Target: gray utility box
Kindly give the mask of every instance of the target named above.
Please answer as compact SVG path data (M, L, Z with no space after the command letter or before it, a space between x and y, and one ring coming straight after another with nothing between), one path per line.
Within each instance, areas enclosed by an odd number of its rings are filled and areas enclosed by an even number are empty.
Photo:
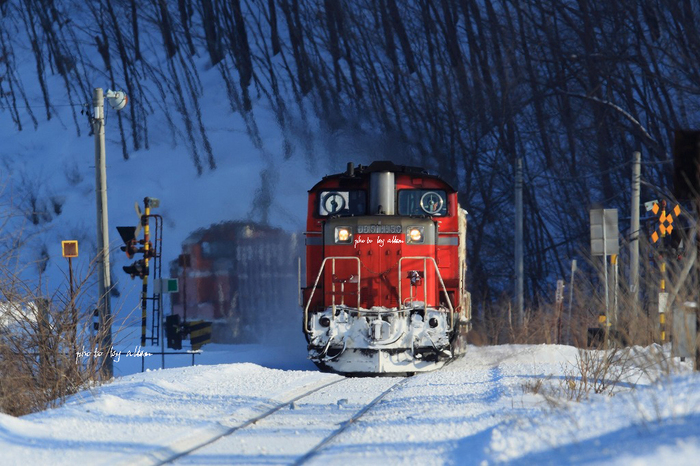
M697 341L697 321L698 303L692 302L686 302L679 306L674 306L673 310L672 329L672 356L679 357L694 358Z

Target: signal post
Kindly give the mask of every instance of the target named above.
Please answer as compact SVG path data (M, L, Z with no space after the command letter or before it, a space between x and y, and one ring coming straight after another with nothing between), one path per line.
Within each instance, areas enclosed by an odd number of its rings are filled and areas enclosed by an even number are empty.
M141 216L141 223L144 233L144 264L145 272L142 276L141 309L142 307L142 323L141 346L145 346L146 342L147 312L148 285L149 265L149 258L151 257L150 238L149 218L151 205L151 199L147 197L144 200L144 215Z
M142 214L137 203L136 208L139 219L138 227L116 227L125 244L120 249L126 252L128 258L132 258L137 254L143 254L142 258L127 266L122 269L133 278L138 276L142 281L141 297L142 323L141 346L145 346L147 338L146 334L147 322L148 282L148 278L150 270L150 260L159 257L158 248L152 245L149 220L153 216L160 220L160 216L151 215L151 209L159 207L159 199L147 197L144 200L144 210ZM144 236L142 240L136 240L141 230L143 230ZM153 344L157 343L158 337L153 335L150 337ZM156 236L156 242L161 239ZM154 315L154 319L160 317ZM156 272L160 271L158 266Z
M660 247L657 256L659 260L660 282L658 301L660 340L662 344L666 342L667 337L666 326L666 312L668 305L668 299L669 295L666 290L667 276L666 250L665 240L666 236L672 234L674 217L678 218L681 213L680 205L676 205L672 211L667 213L667 202L663 200L659 203L654 203L651 209L654 215L659 215L658 220L658 231L653 232L651 238L653 243L660 242Z

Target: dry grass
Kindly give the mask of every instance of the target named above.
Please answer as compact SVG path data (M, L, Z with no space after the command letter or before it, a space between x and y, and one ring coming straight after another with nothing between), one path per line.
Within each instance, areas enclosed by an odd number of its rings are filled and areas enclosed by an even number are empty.
M580 401L588 398L591 392L598 394L614 395L614 390L628 374L630 370L631 361L627 350L616 348L598 351L579 350L574 367L566 372L562 382L562 386L566 399L573 401Z
M568 319L569 292L567 283L562 324L563 342L580 348L574 362L566 369L558 387L538 379L525 383L522 390L527 393L540 393L555 404L565 401L582 401L594 394L613 395L620 386L632 389L639 384L662 382L689 364L682 365L679 358L673 356L682 340L690 353L697 353L699 341L694 330L677 324L674 335L673 317L691 319L700 309L688 306L683 303L698 303L700 287L695 224L683 232L685 249L671 249L668 241L663 259L659 256L658 245L649 245L642 237L641 260L642 274L641 278L642 290L637 301L632 298L621 264L617 294L617 307L613 307L614 287L610 287L610 308L608 312L608 325L599 323L598 318L605 310L604 285L595 269L602 266L601 258L593 258L589 263L590 276L586 279L584 273L577 274L571 317ZM551 344L557 342L558 317L553 304L543 304L538 309L527 311L522 327L515 326L515 318L509 318L511 304L506 301L485 312L490 315L477 325L477 341L484 344L517 343ZM660 324L658 296L663 278L669 303L665 311L665 326ZM598 329L599 340L591 342L589 329ZM649 251L654 251L653 257L656 263L649 263ZM666 272L662 275L660 264L664 260ZM684 308L685 315L673 311ZM666 338L662 340L662 330Z
M578 402L588 399L593 394L614 395L616 387L626 382L633 371L632 360L629 349L612 348L605 350L593 350L579 349L574 364L563 369L563 377L557 378L558 384L552 384L553 377L529 379L522 386L523 393L542 394L551 406L559 406L562 401L573 401Z
M539 394L544 392L545 384L545 380L541 378L537 378L535 379L529 379L524 383L522 385L522 389L524 393Z
M59 405L66 397L98 380L100 359L76 357L77 351L94 349L100 335L91 335L90 329L93 305L84 294L87 278L77 284L73 301L69 296L57 294L48 299L43 297L30 285L18 278L16 274L0 266L0 388L0 412L17 416Z

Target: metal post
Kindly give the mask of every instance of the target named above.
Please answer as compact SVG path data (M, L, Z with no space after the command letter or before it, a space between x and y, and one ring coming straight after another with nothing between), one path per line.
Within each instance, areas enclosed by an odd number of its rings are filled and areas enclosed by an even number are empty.
M150 201L147 196L144 200L144 213L141 218L141 222L144 233L144 264L145 272L142 281L141 306L142 310L142 326L141 345L142 347L146 345L147 311L148 287L149 263L149 258L150 250L149 246L150 234L149 222L150 208Z
M619 256L616 254L611 255L611 260L613 267L613 301L611 321L611 325L617 327L618 305L619 273L618 275L619 267Z
M39 355L39 376L44 386L49 387L53 382L53 373L50 362L49 351L50 328L49 315L49 311L50 303L48 299L39 297L36 301L37 311L37 319L39 338L39 345L38 349ZM77 355L73 355L77 359Z
M109 256L109 246L107 196L104 116L104 97L102 88L95 88L93 95L93 105L94 109L93 128L95 136L96 201L97 207L97 241L98 253L97 257L98 275L98 306L100 317L100 328L102 337L100 344L103 355L101 359L101 367L103 376L107 379L113 377L113 368L112 359L109 355L109 351L112 345L110 296L111 284Z
M660 255L660 275L661 273L660 282L659 305L659 314L660 336L661 342L662 344L666 342L666 330L665 325L666 321L665 311L667 306L666 281L666 254L664 249L665 245L665 230L661 229L661 239L662 251ZM662 222L666 217L666 200L661 200L661 211L660 218Z
M700 281L700 232L695 228L695 244L694 249L696 255L694 277L693 279L696 284ZM697 289L692 297L696 303L695 313L696 317L696 332L700 332L700 296ZM695 371L700 371L700 333L696 333L694 367ZM695 197L693 204L694 209L696 213L696 218L700 220L700 192ZM697 141L699 152L700 150L700 141ZM696 163L700 166L700 160Z
M606 328L609 321L609 293L608 272L607 259L608 255L607 246L607 236L606 232L607 228L605 210L603 212L603 256L604 272L605 294L605 312Z
M569 301L568 314L568 321L569 343L573 343L572 339L571 330L572 325L571 321L572 307L573 298L574 278L575 272L577 268L577 262L574 258L571 265L571 280Z
M160 332L161 354L162 358L162 362L161 369L165 369L165 341L166 337L164 325L164 320L162 311L159 317L161 320L159 327ZM160 304L160 309L164 308L162 305L163 295L162 291L159 296Z
M524 271L523 248L523 199L522 195L523 187L523 175L522 158L516 158L515 185L515 282L515 288L516 302L518 326L522 326L524 322Z
M632 294L632 307L634 314L634 318L638 317L639 286L640 282L639 271L639 246L640 224L640 215L641 153L637 151L633 153L632 199L631 197L631 217L630 240L629 246L630 250L630 290Z
M187 320L187 277L187 269L190 264L189 254L181 254L180 257L180 264L183 269L183 280L182 289L183 297L182 301L183 305L183 325Z
M562 321L564 294L564 280L557 280L557 287L555 296L557 325L556 332L556 344L562 344L562 337L563 339L562 330Z
M71 319L71 328L70 337L71 339L70 344L73 355L77 355L77 340L78 318L75 302L74 286L73 281L72 258L68 256L69 274L69 284Z

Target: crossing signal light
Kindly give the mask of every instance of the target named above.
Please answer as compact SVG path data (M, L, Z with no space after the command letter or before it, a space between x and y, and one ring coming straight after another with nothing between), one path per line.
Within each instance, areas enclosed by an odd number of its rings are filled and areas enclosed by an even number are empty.
M180 325L180 316L176 314L172 315L166 316L165 328L166 332L167 343L167 347L176 350L182 350L182 329Z
M136 253L139 252L134 240L133 242L127 243L125 246L121 246L121 250L126 252L126 254L129 259L133 258Z
M123 270L133 278L137 275L140 279L148 276L149 272L148 268L145 263L144 259L141 259L128 266L124 266Z
M125 251L128 258L133 258L136 253L141 251L138 250L137 243L135 236L136 227L126 226L121 226L116 228L117 229L125 245L120 248L123 251Z

